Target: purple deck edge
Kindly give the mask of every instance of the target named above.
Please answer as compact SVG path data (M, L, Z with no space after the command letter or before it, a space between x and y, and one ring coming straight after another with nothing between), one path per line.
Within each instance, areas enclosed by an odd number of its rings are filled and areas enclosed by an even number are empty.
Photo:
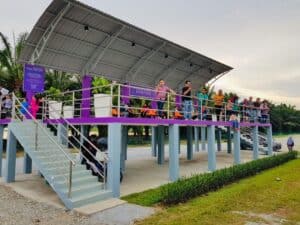
M216 126L231 126L231 122L217 121L205 121L185 120L163 119L140 118L109 117L104 117L100 118L77 118L67 119L68 122L72 124L80 125L87 124L102 124L117 123L135 125L171 125L176 124L180 125L201 126L215 125ZM255 123L243 122L239 124L242 127L255 127L253 126L268 127L272 125L269 123ZM63 123L63 119L53 119L51 120L44 121L47 123Z
M10 123L11 121L11 119L0 119L0 125L6 125Z

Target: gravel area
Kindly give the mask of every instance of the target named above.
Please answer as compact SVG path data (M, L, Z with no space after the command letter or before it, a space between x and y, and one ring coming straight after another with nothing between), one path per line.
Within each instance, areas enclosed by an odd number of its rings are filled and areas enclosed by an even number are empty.
M31 225L78 225L104 225L95 221L90 221L88 217L81 216L77 214L72 211L63 211L65 210L55 208L55 207L33 201L22 196L13 191L8 187L0 185L0 225L18 225L22 224Z

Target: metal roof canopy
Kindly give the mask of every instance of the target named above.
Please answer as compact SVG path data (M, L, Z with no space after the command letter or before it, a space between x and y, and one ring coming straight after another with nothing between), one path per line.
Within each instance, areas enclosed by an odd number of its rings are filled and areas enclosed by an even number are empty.
M153 34L139 28L79 2L74 0L53 0L37 22L30 34L23 49L20 62L36 64L52 69L84 75L85 74L103 76L111 80L145 86L153 86L157 83L159 79L164 79L169 86L175 89L179 88L188 79L196 86L202 85L213 79L217 79L224 74L233 68Z

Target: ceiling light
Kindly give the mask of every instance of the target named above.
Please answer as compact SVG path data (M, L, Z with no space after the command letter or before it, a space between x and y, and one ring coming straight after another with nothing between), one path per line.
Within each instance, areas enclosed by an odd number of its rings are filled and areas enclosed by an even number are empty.
M84 29L85 31L89 31L89 26L88 25L84 25Z

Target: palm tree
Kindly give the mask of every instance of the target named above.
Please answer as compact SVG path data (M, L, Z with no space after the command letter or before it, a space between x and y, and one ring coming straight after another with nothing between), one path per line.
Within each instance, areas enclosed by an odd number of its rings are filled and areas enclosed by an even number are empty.
M3 49L0 49L0 69L1 79L0 77L1 84L11 91L13 91L17 93L21 91L21 89L23 81L23 65L18 62L20 57L21 52L25 44L25 41L27 37L27 33L24 33L20 34L18 38L13 47L12 47L7 38L1 31L0 33L0 39L3 45Z

